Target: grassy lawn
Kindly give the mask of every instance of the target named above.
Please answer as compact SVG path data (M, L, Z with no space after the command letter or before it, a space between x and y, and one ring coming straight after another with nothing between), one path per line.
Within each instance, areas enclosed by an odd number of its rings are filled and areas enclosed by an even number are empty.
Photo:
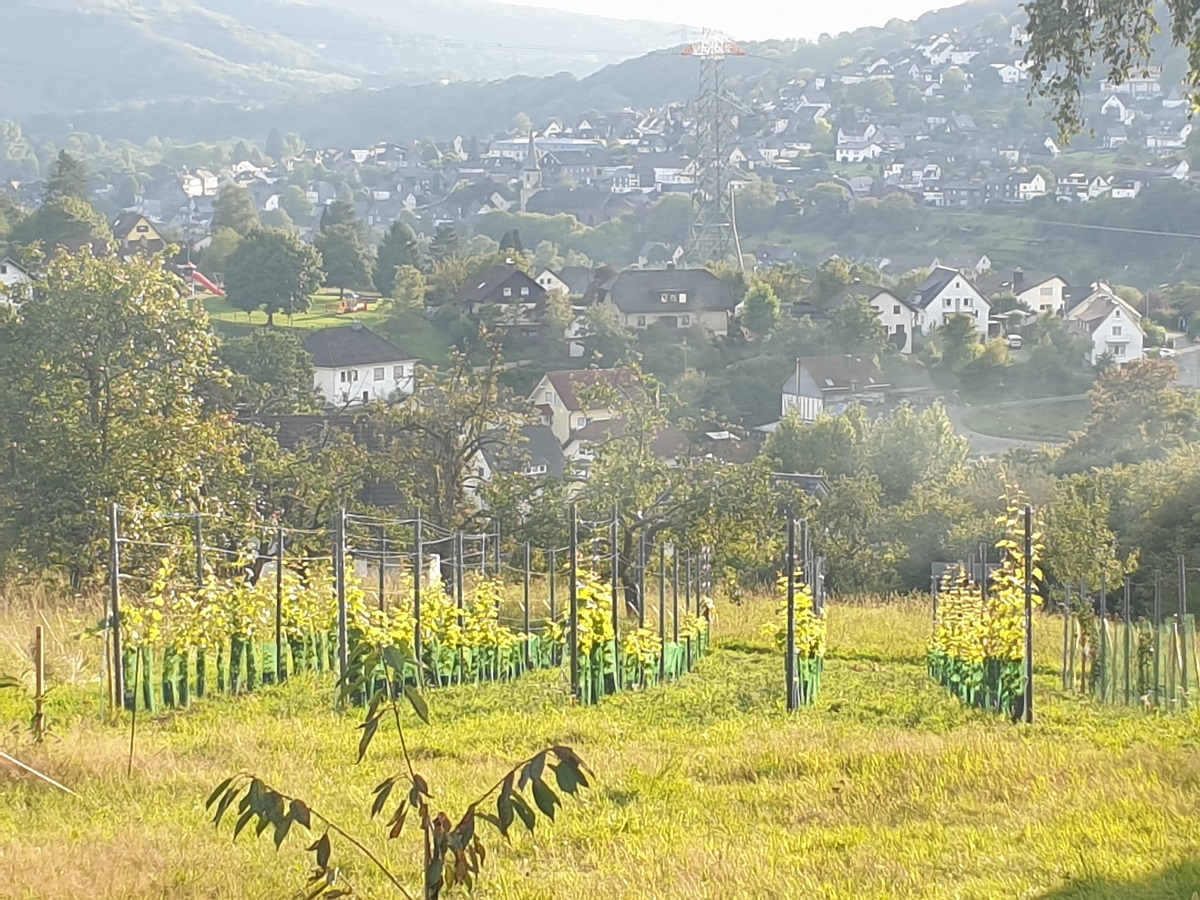
M1049 398L1044 400L1034 400L977 407L965 414L965 425L974 431L992 436L1035 441L1066 441L1073 432L1082 430L1089 410L1087 399L1069 399Z
M791 717L782 710L782 661L761 635L772 604L761 601L739 607L718 603L717 649L680 683L578 709L568 704L563 674L543 671L516 683L430 692L432 725L411 724L408 744L440 807L456 815L512 762L552 743L571 744L595 772L592 789L507 846L481 825L489 851L477 897L540 900L600 896L626 898L985 898L1188 898L1200 884L1200 712L1152 717L1135 710L1101 709L1060 692L1055 668L1061 631L1056 619L1038 622L1038 722L1021 727L963 707L927 678L923 657L930 613L920 606L832 606L825 688L814 707ZM330 711L331 683L308 677L240 699L210 699L187 712L139 722L132 776L125 776L130 723L107 727L96 720L97 692L77 642L58 636L56 620L52 677L69 680L50 695L56 737L37 748L19 736L29 713L13 692L0 692L0 724L13 728L3 747L66 783L80 795L68 798L0 763L0 879L5 897L289 897L303 884L309 862L304 835L292 835L277 854L269 838L212 829L203 807L208 793L221 779L243 768L311 801L312 806L358 836L412 884L413 822L399 841L387 843L380 823L366 820L372 787L401 766L393 733L383 727L366 761L353 765L357 717ZM334 855L358 890L371 897L390 896L382 879L335 836ZM4 634L24 634L36 617L30 609L19 622L10 609L0 620ZM14 664L16 647L0 644L0 669Z
M415 310L396 310L372 298L368 310L351 314L338 314L338 296L336 291L322 291L315 295L309 311L291 316L279 314L275 316L275 326L302 333L323 328L347 325L356 320L368 328L388 338L427 364L440 364L448 358L449 342L435 330L434 326L424 314ZM251 328L264 326L268 319L262 311L250 313L235 309L225 297L208 296L203 303L217 331L229 334L242 333Z

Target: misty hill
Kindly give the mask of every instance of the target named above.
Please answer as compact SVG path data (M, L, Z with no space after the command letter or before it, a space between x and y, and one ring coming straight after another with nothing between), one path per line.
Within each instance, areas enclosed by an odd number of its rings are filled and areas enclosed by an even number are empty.
M632 22L514 6L487 0L159 0L9 0L4 5L5 52L0 57L0 104L8 115L59 114L139 103L227 103L245 106L322 93L457 78L494 80L519 74L542 75L564 71L583 76L605 65L680 41L680 27L658 23Z

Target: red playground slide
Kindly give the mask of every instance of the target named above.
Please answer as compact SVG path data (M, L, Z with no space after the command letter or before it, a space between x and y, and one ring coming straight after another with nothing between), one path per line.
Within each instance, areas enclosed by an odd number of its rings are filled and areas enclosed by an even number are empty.
M224 296L224 291L197 269L194 264L188 264L185 268L184 275L185 279L188 279L214 295L220 296Z

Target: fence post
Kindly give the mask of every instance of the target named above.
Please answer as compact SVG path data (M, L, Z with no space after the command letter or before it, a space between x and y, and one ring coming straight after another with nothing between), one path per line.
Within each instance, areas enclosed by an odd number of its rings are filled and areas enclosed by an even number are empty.
M691 615L692 611L691 605L692 601L692 552L689 547L686 555L684 588L685 592L684 601L684 609L685 615ZM686 670L691 671L693 663L693 642L690 632L686 644Z
M34 733L35 740L39 743L43 741L46 729L46 722L44 710L45 681L44 658L44 634L42 625L36 625L35 630L34 642L35 698Z
M661 649L659 663L659 683L665 682L666 674L666 654L667 648L665 624L666 608L666 579L665 542L659 542L659 600L658 609L660 645Z
M198 512L193 515L193 538L195 561L195 584L198 597L202 596L205 583L204 554L201 514ZM201 698L205 697L207 684L207 656L205 647L199 647L196 652L196 697Z
M348 631L348 618L346 604L345 545L345 529L346 513L342 508L335 515L334 565L337 600L337 632L339 680L344 685L348 674L349 664Z
M1123 607L1124 655L1124 702L1127 707L1131 699L1131 675L1130 671L1131 659L1131 636L1130 632L1131 598L1131 584L1130 579L1127 575L1124 579Z
M619 545L619 514L614 506L611 530L611 561L612 621L614 636L613 650L614 674L614 691L620 691L622 675L619 592L620 574Z
M579 635L577 577L578 554L577 509L573 503L570 510L569 573L569 666L570 688L573 700L578 703L581 699L580 684Z
M1033 593L1032 576L1032 510L1030 506L1026 506L1024 512L1024 578L1025 600L1025 620L1024 707L1023 719L1026 724L1034 722L1033 675L1033 610L1032 597Z
M113 711L121 709L124 703L124 664L121 629L120 598L120 561L119 506L115 502L110 505L109 528L110 558L110 579L109 618L112 631L112 667Z
M1099 588L1100 620L1100 635L1099 658L1100 676L1099 680L1100 686L1101 702L1107 702L1107 682L1109 659L1108 661L1107 634L1107 587L1106 574L1103 570L1100 575Z
M1062 663L1061 679L1063 691L1069 690L1073 688L1071 673L1073 658L1073 652L1070 641L1071 621L1070 586L1064 583L1063 587L1064 595L1062 610L1063 616Z
M421 605L421 582L424 575L423 540L421 512L418 508L414 529L414 546L413 609L414 617L413 650L417 684L421 685L423 681L422 668L420 664L422 656Z
M457 613L457 624L461 634L464 624L464 587L463 583L465 578L464 537L460 529L456 536L455 545L456 549L455 570L455 597ZM465 675L465 648L460 645L459 652L459 684L464 683Z
M1161 604L1161 570L1155 569L1153 612L1153 626L1154 630L1153 649L1153 698L1155 707L1159 707L1161 703L1160 688L1161 662L1161 619L1162 615Z
M647 563L646 544L646 536L644 530L639 535L638 597L638 620L639 629L645 629L646 596L646 567Z
M275 615L276 673L276 684L280 684L285 678L283 630L282 624L283 610L283 579L284 535L282 526L277 526L276 531Z
M673 546L672 551L672 617L673 621L672 632L673 643L678 647L680 641L679 626L679 548Z
M526 540L525 545L524 568L523 595L524 607L523 611L524 639L524 663L527 670L532 668L530 646L531 636L530 603L531 555L531 544Z
M385 588L385 574L387 555L387 541L386 526L381 523L379 527L380 549L378 562L377 597L379 611L386 611Z
M796 524L795 518L789 513L787 528L787 564L785 662L786 708L788 712L795 712L799 706L795 633L796 620L795 614Z
M1186 558L1182 553L1179 557L1179 620L1181 632L1180 649L1181 678L1180 683L1181 694L1186 702L1189 689L1188 666L1188 638L1186 625L1187 605L1187 579Z
M548 555L548 564L549 568L548 577L550 616L552 622L556 620L557 613L556 600L556 548L550 548Z

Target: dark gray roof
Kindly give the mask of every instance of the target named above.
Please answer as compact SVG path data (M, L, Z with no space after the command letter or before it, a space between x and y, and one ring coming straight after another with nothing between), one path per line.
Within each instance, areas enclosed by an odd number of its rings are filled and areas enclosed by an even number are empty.
M523 271L512 266L502 264L493 266L480 273L467 282L456 297L457 302L470 304L491 302L496 303L514 302L539 303L544 301L547 292L533 278ZM503 294L504 287L512 288L512 295L506 298ZM521 295L521 288L528 288L528 293Z
M521 441L516 447L488 444L481 450L492 469L506 471L523 471L528 467L546 466L546 475L560 479L565 473L565 458L562 448L550 427L543 425L527 425L520 428Z
M924 309L935 299L950 282L957 278L967 278L960 270L937 266L923 283L915 289L912 295L908 298L908 302L915 307Z
M705 268L667 268L663 269L630 269L623 271L603 287L607 296L624 314L669 311L733 311L737 302L728 286ZM664 303L662 299L663 294L686 296L682 302Z
M351 325L330 327L309 333L303 340L303 347L313 358L314 365L319 368L338 368L348 366L381 364L405 361L416 361L416 357L408 353L390 341L355 322Z
M867 390L888 387L879 368L872 359L847 355L803 357L799 360L795 369L784 384L783 393L797 395L802 386L797 383L797 375L801 369L805 372L819 391L823 393L827 391Z

